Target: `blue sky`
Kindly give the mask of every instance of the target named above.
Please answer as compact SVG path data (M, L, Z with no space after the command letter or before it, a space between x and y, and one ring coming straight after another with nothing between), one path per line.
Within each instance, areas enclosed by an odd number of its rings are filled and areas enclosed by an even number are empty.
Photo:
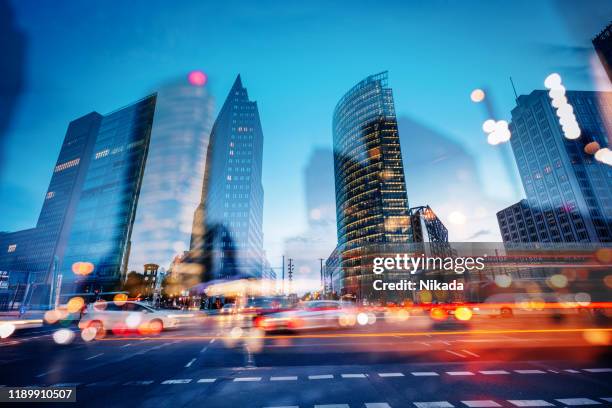
M331 116L336 102L350 87L367 75L388 69L398 116L406 115L455 139L475 158L484 192L509 204L519 199L510 192L497 152L487 145L480 127L485 118L482 108L469 102L470 91L477 87L488 87L500 119L508 119L515 100L507 77L512 76L520 94L542 87L542 80L552 71L560 72L568 89L594 89L593 74L589 66L591 37L603 27L612 13L610 2L525 1L337 2L312 1L307 4L264 1L251 2L155 1L68 1L46 2L23 0L13 2L15 25L27 35L25 86L4 143L5 159L0 174L0 230L15 230L34 226L68 122L95 109L104 114L154 91L157 86L197 68L206 71L219 107L237 73L241 73L251 98L258 101L265 138L263 176L265 193L264 230L268 252L277 253L272 247L305 229L303 171L311 151L317 146L331 147Z

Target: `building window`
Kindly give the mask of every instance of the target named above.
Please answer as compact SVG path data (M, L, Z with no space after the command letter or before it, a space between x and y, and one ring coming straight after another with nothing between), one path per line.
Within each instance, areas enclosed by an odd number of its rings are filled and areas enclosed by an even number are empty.
M80 158L77 158L64 163L60 164L56 166L54 172L59 172L78 165L80 161Z
M105 150L98 152L95 154L95 158L96 160L104 157L108 156L110 151L109 149L105 149Z
M10 244L8 247L8 248L7 252L10 253L15 252L16 248L17 248L17 244Z
M46 199L50 199L54 197L55 196L55 192L53 191L49 191L46 196Z

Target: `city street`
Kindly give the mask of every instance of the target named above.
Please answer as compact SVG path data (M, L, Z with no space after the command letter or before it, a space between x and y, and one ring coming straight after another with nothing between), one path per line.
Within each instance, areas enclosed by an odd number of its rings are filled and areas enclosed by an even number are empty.
M465 407L536 407L545 406L612 405L612 360L609 346L596 345L600 336L609 336L610 329L589 325L582 321L542 324L543 319L477 319L471 327L447 327L437 330L421 330L418 318L405 325L381 324L341 331L336 330L270 335L262 338L247 330L224 328L208 320L191 327L166 332L156 337L119 336L109 335L99 341L85 342L77 335L71 345L54 344L51 334L55 328L46 327L19 332L0 343L0 384L8 386L54 386L77 387L77 405L107 407L128 403L133 406L276 407L406 407L429 408Z

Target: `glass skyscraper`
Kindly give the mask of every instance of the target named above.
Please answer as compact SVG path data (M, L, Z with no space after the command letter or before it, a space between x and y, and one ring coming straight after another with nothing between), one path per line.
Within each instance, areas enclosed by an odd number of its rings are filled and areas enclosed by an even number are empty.
M156 95L152 95L135 103L104 116L101 121L90 160L80 198L76 209L64 259L61 263L62 283L62 293L66 294L75 291L91 292L95 290L103 291L117 289L127 273L127 263L130 251L130 240L149 144L156 101ZM91 263L94 267L92 273L82 276L73 273L73 265L78 262Z
M392 90L388 87L387 72L369 76L349 90L337 104L333 117L333 135L338 247L341 248L341 263L345 279L345 288L348 293L358 293L371 276L371 269L366 266L368 261L364 257L364 251L373 244L401 244L410 242L410 219L404 172Z
M522 243L533 242L612 242L612 167L595 160L593 155L586 152L588 143L596 142L600 147L609 147L611 136L607 130L612 128L612 92L567 91L566 96L572 107L581 131L581 136L575 140L566 140L547 91L537 90L530 94L520 96L512 113L510 128L512 135L511 144L527 198L499 212L497 216L504 242Z
M17 232L0 234L0 270L8 272L9 282L7 288L0 288L0 308L9 306L7 299L13 305L23 300L31 306L49 304L51 300L49 290L54 278L59 261L63 257L77 204L89 164L94 144L102 116L93 112L71 122L66 133L43 203L41 211L35 228Z
M186 77L162 86L158 91L152 131L132 235L128 270L142 273L145 264L156 264L165 269L169 266L175 256L180 255L189 248L194 212L200 202L205 163L211 129L214 118L214 99L205 83L189 81Z
M263 208L262 163L263 145L263 136L257 104L249 99L247 91L238 75L230 91L212 128L208 150L201 202L195 212L190 255L191 262L203 266L202 280L239 277L261 277L263 264L263 234L262 230Z

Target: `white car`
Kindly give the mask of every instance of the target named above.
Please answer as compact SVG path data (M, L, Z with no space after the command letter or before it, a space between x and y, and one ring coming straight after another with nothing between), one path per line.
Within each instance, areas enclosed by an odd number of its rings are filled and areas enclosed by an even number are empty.
M353 305L337 301L325 300L301 302L296 309L292 310L269 314L262 317L258 322L258 327L266 331L289 330L294 331L324 328L336 328L340 327L340 319L344 316L351 314L356 314Z
M133 330L148 334L153 334L158 333L165 329L178 326L178 320L165 311L158 311L143 303L131 301L123 301L119 302L111 301L98 301L87 306L79 323L79 328L82 330L92 327L96 329L100 334L110 330L117 332L121 332Z

